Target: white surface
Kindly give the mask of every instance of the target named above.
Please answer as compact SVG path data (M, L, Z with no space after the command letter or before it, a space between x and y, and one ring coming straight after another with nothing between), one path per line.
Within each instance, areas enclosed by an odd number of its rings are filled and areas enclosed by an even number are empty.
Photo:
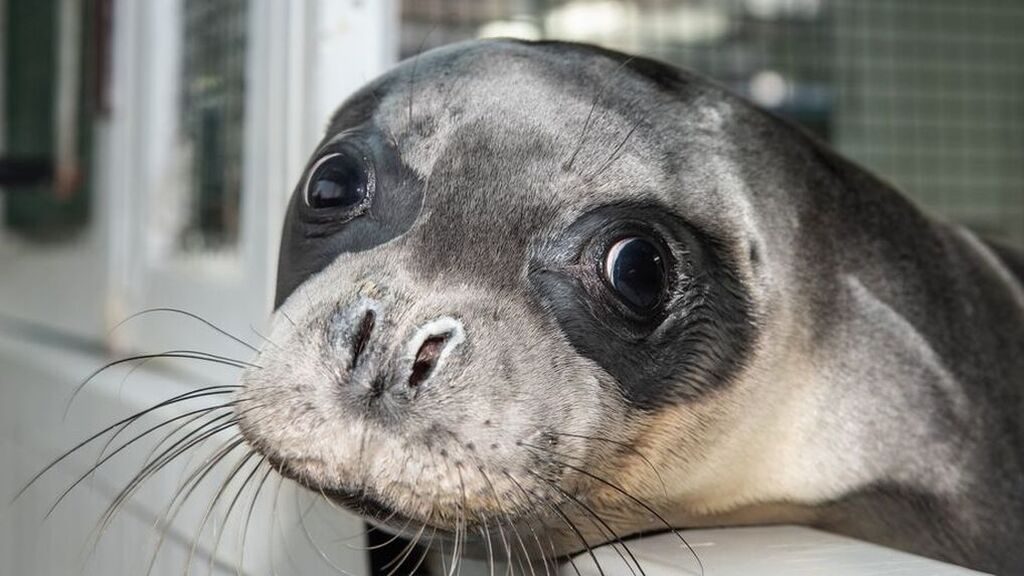
M93 529L112 497L136 473L153 442L130 449L107 464L93 479L82 483L47 520L45 514L65 488L97 460L98 445L62 463L11 505L11 498L30 477L67 448L121 418L202 384L170 372L139 369L125 380L126 370L115 370L89 384L75 402L66 421L61 416L73 386L106 359L17 340L0 331L0 576L144 575L161 533L154 527L187 470L203 461L201 456L181 458L144 487L118 517L90 555L89 547ZM259 498L247 535L242 574L337 574L335 566L357 575L366 574L362 522L289 483L276 498L277 480L271 479ZM216 538L233 491L229 490L200 536L197 529L212 497L235 461L220 466L196 491L171 525L157 557L152 576L182 575L191 555L193 574L207 574L211 552L217 542L212 575L234 575L242 554L240 528L252 497L249 491L240 500L218 544ZM208 370L217 383L230 383L233 375L228 371ZM216 443L212 442L202 454L209 454ZM205 404L196 400L191 406L192 410ZM329 551L327 560L317 548Z
M967 576L981 573L871 544L807 528L794 526L777 526L707 530L694 530L680 532L703 562L705 576ZM627 541L630 550L640 562L647 576L699 576L701 572L691 552L672 534L660 534L655 536ZM594 552L606 576L640 573L634 567L628 568L618 553L606 546ZM587 553L576 557L574 561L582 576L596 576L601 574ZM559 571L562 576L576 575L576 571L568 564Z

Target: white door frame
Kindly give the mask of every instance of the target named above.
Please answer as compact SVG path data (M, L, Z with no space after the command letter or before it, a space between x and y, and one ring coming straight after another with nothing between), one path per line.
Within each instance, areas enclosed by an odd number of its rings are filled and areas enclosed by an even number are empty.
M247 73L247 90L241 225L237 252L212 258L155 259L149 248L149 201L166 181L155 168L169 148L175 99L162 91L174 69L166 54L173 49L175 28L166 22L176 0L148 3L120 0L115 6L118 27L115 39L113 144L110 156L113 224L111 232L112 322L149 307L176 307L200 314L255 344L260 340L251 327L263 327L271 310L279 235L286 202L330 115L347 95L394 63L397 52L398 17L395 1L309 0L302 2L251 1ZM188 319L155 314L122 326L112 336L112 344L119 350L193 348L215 353L244 354L234 343Z

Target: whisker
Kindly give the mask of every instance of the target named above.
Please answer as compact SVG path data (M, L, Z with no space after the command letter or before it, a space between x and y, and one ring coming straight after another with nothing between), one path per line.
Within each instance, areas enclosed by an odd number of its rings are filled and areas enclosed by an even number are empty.
M566 467L603 484L618 492L644 509L664 525L667 529L673 533L688 550L698 564L701 576L705 575L705 569L701 560L694 549L687 541L664 517L643 501L611 482L594 474L563 461L556 461L556 463ZM548 451L552 454L558 455L558 453Z
M259 482L250 502L249 509L244 522L239 550L239 559L236 564L235 571L236 576L242 576L242 571L245 561L245 553L247 537L251 520L260 494L267 480L273 472L273 466L268 466L266 472Z
M178 420L192 416L198 413L199 417L219 409L223 409L224 405L200 409L186 413L151 427L137 436L121 445L112 452L102 458L69 486L65 489L46 514L47 519L53 513L60 504L73 490L94 473L104 464L121 452L140 440L159 429Z
M662 487L663 491L667 496L667 487L661 474L651 461L641 452L635 447L626 442L616 440L598 436L592 436L554 431L550 433L559 436L569 437L609 443L625 449L638 457L648 466L658 479Z
M462 525L462 530L465 531L465 517L466 495L465 486L461 470L461 466L456 466L456 470L459 480L462 503L456 508L457 515L456 519L455 542L453 549L452 572L454 572L461 567L460 547L460 525Z
M400 152L401 148L400 144L393 131L389 128L385 126L384 129L386 135L391 142L396 152ZM374 100L378 108L379 109L384 107L379 97L374 89L370 88L369 93ZM367 79L363 78L364 82ZM294 322L291 323L294 327ZM283 310L281 310L281 311L283 315ZM287 315L285 315L286 319Z
M391 535L389 539L384 542L378 544L363 546L358 546L346 545L346 548L359 551L371 551L385 548L392 543L401 538L401 534L412 524L413 520L409 517L398 533ZM336 540L333 542L347 542L379 530L379 529L371 525L366 529L354 535ZM381 522L386 522L397 515L397 511L393 511ZM338 510L342 510L332 503L331 506Z
M439 542L440 550L438 556L441 563L441 573L449 576L446 548L444 540Z
M220 419L230 416L229 412L204 424L196 431L191 432L183 438L175 442L156 459L141 470L132 479L118 494L114 501L109 505L107 511L104 515L104 525L111 519L121 505L130 498L144 482L182 454L199 444L236 424L236 420L229 420L223 423L217 424ZM214 425L212 429L201 432L197 432L210 425Z
M646 576L646 573L628 546L614 530L591 508L576 497L564 490L555 483L535 475L539 479L558 492L575 503L589 515L592 517L599 532L605 532L615 540L611 547L619 556L630 571L635 576L637 573L616 545L622 546L626 553L639 570L641 575Z
M550 576L549 565L548 558L544 551L536 530L530 522L525 523L531 533L541 555L545 572L545 576ZM532 501L527 494L527 502Z
M539 501L554 511L576 536L578 540L582 543L588 554L593 561L599 573L604 576L603 570L592 549L576 526L561 509L558 505L553 502L547 502L541 499ZM529 497L529 493L510 473L506 471L504 475ZM579 571L570 555L569 560L577 574L579 575Z
M419 559L409 572L410 576L416 574L420 567L426 559L431 549L431 545L426 545L428 546L424 546L423 551L420 555ZM432 541L436 533L436 526L431 533L430 540ZM393 576L393 574L389 574L388 576ZM413 548L415 550L415 544Z
M646 120L646 116L644 116L634 124L612 151L605 163L596 172L589 176L585 176L584 179L589 181L593 181L611 166L618 157L619 152L622 150L627 142L634 133Z
M201 537L217 503L246 463L258 453L250 449L246 454L240 457L238 461L225 478L209 503L203 515L198 528L193 536L189 550L189 554L185 565L184 576L190 576L192 566L199 541ZM210 552L209 560L211 571L217 549L216 545ZM223 521L222 528L218 534L223 534L223 527L227 522L230 516L230 507ZM220 535L218 535L216 541L219 546Z
M413 131L413 103L414 99L416 74L419 58L430 36L437 28L439 24L434 24L421 41L413 61L410 73L409 84L408 115L408 129L411 134Z
M420 540L428 524L423 523L420 528L415 537L406 544L401 553L392 560L382 566L382 569L391 569L386 576L393 576L404 563L411 554Z
M339 567L321 547L315 540L312 534L309 530L304 518L305 514L299 514L299 524L301 529L307 540L316 552L326 564L332 568L335 572L344 576L353 576L351 573ZM299 492L296 491L296 506L299 507ZM315 503L315 500L310 503L310 510Z
M479 530L481 534L484 538L487 552L489 576L494 576L495 569L492 544L490 532L487 525L486 519L482 519L482 525Z
M605 576L603 569L594 553L592 548L586 540L582 533L578 528L557 504L552 502L551 504L557 514L569 527L583 545L591 559L592 559L600 575Z
M501 504L501 499L489 476L487 475L482 462L477 459L477 468L494 497L496 506L504 517L508 525L512 530L520 546L523 551L524 557L520 562L521 568L524 560L532 575L536 576L532 564L530 561L530 556L519 531L510 515L504 510ZM500 519L497 519L497 526L501 535L508 557L508 570L511 570L513 563L513 550L506 539L502 528Z
M182 423L155 445L146 458L147 462L153 455L164 443L168 439L175 433L186 427L202 417L207 413L214 410L226 408L230 408L237 403L232 401L187 412L164 422L165 425L182 418L195 414L196 415ZM118 437L134 423L134 421L122 426L111 435L104 443L97 458L97 465L104 456ZM136 436L127 442L133 442L142 437L144 433Z
M250 367L255 368L261 368L254 364L221 356L201 352L186 350L172 350L167 352L136 355L111 361L94 370L80 383L74 388L66 404L63 414L65 421L75 399L82 390L87 385L100 374L109 369L123 364L157 358L177 358L204 361L241 369Z
M277 312L281 314L293 327L297 327L297 325L291 317L285 312L283 308L278 308Z
M244 442L235 435L227 440L201 464L195 467L181 483L168 503L157 517L152 528L155 532L159 527L159 536L156 544L151 554L146 576L151 574L163 545L169 529L189 498L208 475L216 468L219 463Z
M36 473L15 495L10 501L11 505L19 498L36 482L45 474L77 451L115 428L134 421L161 408L180 402L200 397L231 393L241 386L229 385L207 387L190 391L171 398L116 422L86 438L67 450Z
M625 67L636 58L634 56L630 56L620 63L614 72L604 80L601 87L595 96L593 100L587 116L577 145L568 161L563 165L566 170L571 168L577 156L584 146L594 112L608 85L615 76Z
M295 563L290 554L285 533L281 524L280 516L278 513L278 505L282 489L285 484L285 478L282 476L278 476L278 486L274 493L272 503L271 516L273 520L271 524L271 532L270 537L271 541L270 548L270 560L272 573L277 576L275 549L273 543L277 541L274 537L275 528L281 533L281 540L284 544L285 554L288 559L290 564L295 568Z
M259 350L244 340L234 335L210 321L194 313L184 310L172 307L155 307L142 310L132 314L116 324L109 333L112 333L125 324L132 320L147 314L158 313L172 313L182 315L200 322L210 328L249 349L254 352L258 352Z
M259 330L252 324L249 324L249 329L263 341L268 344L280 350L281 346L279 345Z
M567 559L574 571L577 576L582 576L582 575L572 556L567 556ZM548 538L549 547L552 552L553 557L556 553L555 546L549 534L547 540Z

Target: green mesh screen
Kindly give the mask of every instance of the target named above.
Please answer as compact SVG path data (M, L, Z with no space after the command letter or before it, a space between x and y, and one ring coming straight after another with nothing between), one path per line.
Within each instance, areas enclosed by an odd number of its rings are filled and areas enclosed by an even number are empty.
M1024 244L1024 4L1018 0L500 0L402 0L401 54L409 57L421 49L475 37L497 35L578 40L656 57L712 76L763 105L800 122L940 216L965 224L985 234Z

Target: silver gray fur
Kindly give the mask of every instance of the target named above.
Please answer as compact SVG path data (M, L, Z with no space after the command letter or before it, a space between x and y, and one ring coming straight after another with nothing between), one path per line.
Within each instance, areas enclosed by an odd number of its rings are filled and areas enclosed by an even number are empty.
M322 269L282 269L280 280L291 277L266 347L243 379L248 397L269 401L243 415L244 434L283 470L312 487L369 498L416 519L458 531L506 522L534 528L561 554L583 548L559 510L594 544L610 539L569 495L587 503L621 536L665 527L620 492L576 470L586 469L654 507L676 527L797 521L995 573L1024 573L1024 299L1020 257L925 215L895 191L803 133L703 79L648 61L572 44L481 40L427 52L397 67L343 104L323 143L371 130L403 165L402 185L423 191L412 225L377 245L329 254ZM626 203L655 204L715 242L716 264L737 279L749 308L732 313L751 331L733 368L693 383L682 370L649 394L655 400L640 406L622 391L627 384L580 351L556 317L558 303L539 299L530 266L568 226L595 208ZM465 337L416 391L399 389L413 362L407 344L421 326L443 316L462 323ZM379 309L363 374L351 370L345 319L355 305ZM370 395L374 379L388 379L386 394Z

